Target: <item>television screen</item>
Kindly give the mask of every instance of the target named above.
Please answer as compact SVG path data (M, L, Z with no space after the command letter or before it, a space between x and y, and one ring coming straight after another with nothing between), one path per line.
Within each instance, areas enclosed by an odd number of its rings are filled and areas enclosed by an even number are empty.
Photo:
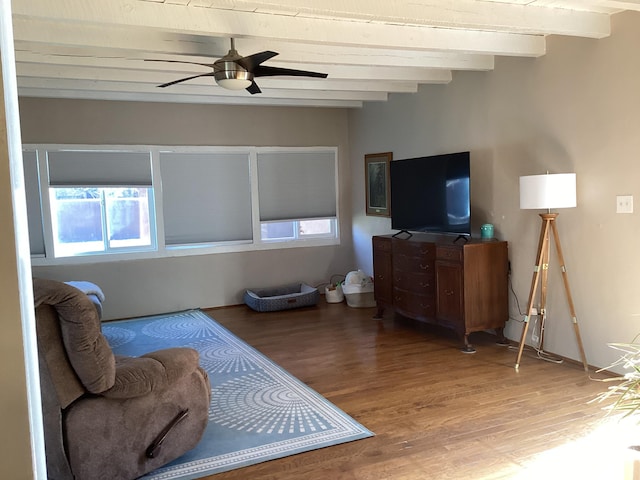
M410 232L427 232L471 235L470 218L470 152L456 153L394 161L390 164L391 203L392 229Z

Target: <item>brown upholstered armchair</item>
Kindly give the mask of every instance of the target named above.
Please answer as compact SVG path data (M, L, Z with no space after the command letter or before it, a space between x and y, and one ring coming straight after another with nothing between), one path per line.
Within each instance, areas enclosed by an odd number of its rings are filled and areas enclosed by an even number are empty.
M134 479L167 463L191 449L198 443L207 424L211 390L207 375L199 366L198 352L187 348L175 348L154 352L138 357L115 356L101 332L100 318L94 304L84 293L72 286L51 280L34 279L34 289L48 476L52 479L123 479Z

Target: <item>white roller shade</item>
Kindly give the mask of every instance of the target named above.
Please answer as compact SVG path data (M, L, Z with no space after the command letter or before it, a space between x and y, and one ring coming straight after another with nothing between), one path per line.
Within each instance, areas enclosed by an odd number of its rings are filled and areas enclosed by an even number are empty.
M249 171L249 158L247 153L171 153L160 153L160 169L162 180L162 190L165 243L171 245L252 240L251 190Z
M23 165L25 185L25 190L27 209L30 250L31 255L45 255L45 250L41 204L37 155L37 151L23 151Z
M59 187L86 186L152 186L151 161L150 152L102 151L48 151L47 156L49 175L49 185Z
M336 217L336 160L334 151L316 152L275 152L259 153L257 157L258 167L258 180L260 215L260 221L277 221L315 218Z

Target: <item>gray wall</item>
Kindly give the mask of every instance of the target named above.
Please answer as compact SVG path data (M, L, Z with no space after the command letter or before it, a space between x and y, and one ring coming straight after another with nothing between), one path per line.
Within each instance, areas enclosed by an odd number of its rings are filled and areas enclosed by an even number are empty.
M423 86L417 95L393 95L388 103L369 103L361 110L351 110L349 120L353 183L354 244L358 266L371 274L371 235L391 233L389 220L364 216L363 156L367 153L392 151L396 159L466 150L472 151L472 209L474 234L478 235L481 223L494 223L497 237L509 241L513 286L524 311L530 287L540 226L539 212L519 209L519 175L572 172L577 174L578 208L560 210L558 228L588 362L597 366L608 366L617 355L606 343L632 341L640 331L640 296L636 275L640 267L640 251L637 246L640 229L640 134L640 56L636 55L640 39L640 13L624 13L612 17L612 36L601 40L548 37L547 54L539 59L497 58L494 71L486 73L456 73L448 86ZM548 350L578 360L579 356L557 262L552 253L549 295L549 317L545 343ZM523 325L512 295L507 336L519 341ZM623 194L636 195L636 214L615 214L615 196ZM523 360L523 371L531 360Z
M196 307L211 307L241 303L244 289L301 281L314 285L329 281L332 274L344 274L354 267L351 233L351 174L348 157L348 117L345 110L331 109L217 106L41 99L22 98L20 102L23 143L174 145L321 146L338 146L340 186L341 245L313 248L296 248L245 253L232 253L66 266L34 267L34 276L65 280L73 279L93 281L103 289L106 297L105 318L119 318L164 312Z

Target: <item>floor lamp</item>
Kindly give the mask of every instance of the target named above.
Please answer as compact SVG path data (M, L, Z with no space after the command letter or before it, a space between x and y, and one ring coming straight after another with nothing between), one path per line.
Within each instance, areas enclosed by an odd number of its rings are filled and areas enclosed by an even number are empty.
M542 354L541 358L547 360L552 359L544 356L543 344L544 338L544 326L546 319L546 307L548 272L550 256L551 233L552 233L561 270L565 292L577 341L585 371L589 371L578 325L556 224L558 213L551 213L551 209L567 208L576 207L576 174L572 173L564 174L546 174L520 177L520 209L546 209L547 213L539 214L542 220L536 260L521 338L515 366L518 371L524 347L530 319L533 314L537 290L540 285L539 315L541 319L538 352Z

